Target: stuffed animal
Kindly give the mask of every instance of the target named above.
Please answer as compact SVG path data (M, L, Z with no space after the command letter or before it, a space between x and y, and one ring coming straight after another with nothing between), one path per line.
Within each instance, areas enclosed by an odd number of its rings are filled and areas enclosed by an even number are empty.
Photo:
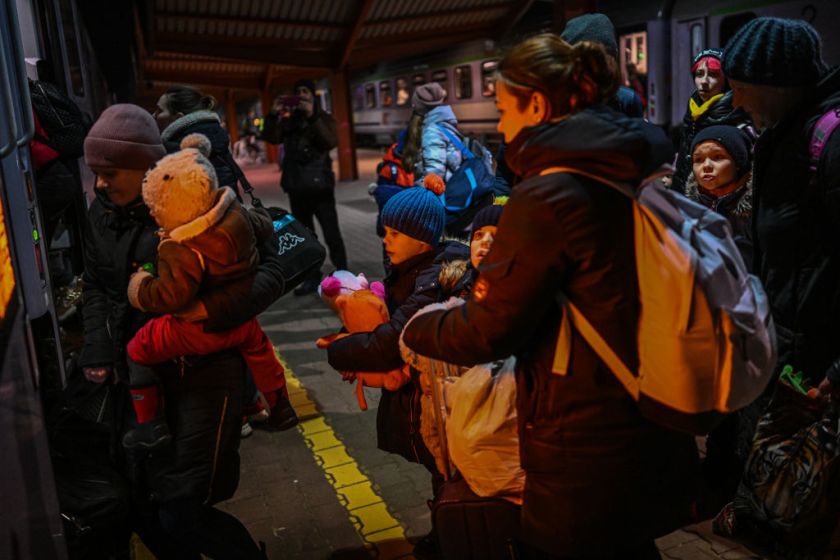
M317 339L316 345L323 349L336 340L357 332L369 332L390 319L385 300L384 286L379 282L369 283L363 274L356 276L346 271L337 271L332 275L324 279L319 287L319 293L324 301L335 311L348 333L336 333ZM368 406L364 395L364 387L383 388L394 391L406 384L410 380L409 365L386 372L356 372L345 378L351 381L356 380L356 395L361 410L367 410Z

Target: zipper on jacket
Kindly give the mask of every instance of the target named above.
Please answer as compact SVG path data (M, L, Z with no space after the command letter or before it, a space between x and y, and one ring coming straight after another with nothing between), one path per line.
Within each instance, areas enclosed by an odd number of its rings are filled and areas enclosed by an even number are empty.
M213 461L207 499L205 503L208 503L212 497L216 471L217 469L220 446L220 442L228 405L228 396L225 396L217 429L217 433L214 451Z

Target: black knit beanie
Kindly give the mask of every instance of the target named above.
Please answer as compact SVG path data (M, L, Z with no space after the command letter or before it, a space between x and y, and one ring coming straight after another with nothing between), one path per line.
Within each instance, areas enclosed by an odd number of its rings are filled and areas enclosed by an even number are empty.
M722 145L731 157L741 177L746 171L750 170L752 146L751 141L746 134L736 127L727 125L715 125L703 129L695 135L691 147L691 154L693 155L695 148L702 143L706 141L715 141Z
M481 227L490 226L497 226L501 216L504 206L499 204L495 204L486 207L477 212L472 223L471 228L472 232L478 231Z
M811 86L816 84L828 70L822 57L820 36L810 24L801 20L763 17L752 20L741 28L730 40L725 49L724 62L724 74L730 79L756 85L787 86Z
M591 41L603 45L607 52L615 58L618 54L618 47L615 35L615 29L613 24L609 18L604 14L600 13L592 13L576 17L568 21L564 30L560 35L563 40L572 45L582 41Z

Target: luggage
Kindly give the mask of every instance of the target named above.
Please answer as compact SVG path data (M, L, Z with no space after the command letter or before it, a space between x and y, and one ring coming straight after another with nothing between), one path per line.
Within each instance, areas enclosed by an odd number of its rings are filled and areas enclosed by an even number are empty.
M713 523L714 531L725 536L743 536L773 548L783 558L820 558L840 518L840 430L838 426L838 404L806 396L789 384L780 381L775 394L764 415L759 419L751 451L734 501L723 509Z
M631 372L579 310L561 291L557 293L557 302L565 311L556 352L553 373L566 375L571 344L570 326L574 326L639 404L640 411L647 419L669 428L697 435L706 434L728 414L750 404L762 393L773 375L776 359L775 333L767 298L758 279L748 273L726 219L709 209L665 188L659 179L668 172L664 169L635 188L570 168L557 167L544 170L541 174L568 173L584 176L613 188L633 201L635 248L641 310L638 329L639 372Z
M438 432L442 440L442 450L445 467L443 483L432 507L432 520L443 558L454 560L503 560L516 558L514 544L519 526L520 506L502 498L481 498L471 491L465 480L453 477L446 442L446 408L442 388L443 381L449 374L448 363L441 367L435 367L431 387Z
M82 112L72 99L57 87L49 82L29 80L33 108L38 117L40 123L47 136L36 136L37 141L46 144L63 157L75 159L84 156L84 140L92 125L92 121L89 116Z
M312 275L314 271L319 270L326 258L326 250L319 242L316 235L290 213L284 209L275 207L265 208L273 222L274 233L272 240L272 258L277 260L284 285L282 294L287 293ZM255 196L253 188L247 180L239 167L233 161L234 173L246 194L251 198L252 205L256 208L263 208L262 202Z

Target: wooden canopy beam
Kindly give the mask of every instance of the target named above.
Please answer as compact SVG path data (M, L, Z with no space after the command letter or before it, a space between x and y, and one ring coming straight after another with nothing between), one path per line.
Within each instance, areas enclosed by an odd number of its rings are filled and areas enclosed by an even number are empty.
M473 30L454 37L449 33L412 41L381 45L378 47L372 46L356 49L350 59L349 66L353 68L360 68L386 60L409 56L443 49L464 42L479 39L486 38L490 35L486 29Z
M176 69L168 70L163 70L159 69L151 70L147 69L144 74L146 81L170 82L206 86L213 86L228 89L249 90L258 91L262 91L262 80L258 77L239 76L214 73L191 73Z
M445 38L452 44L467 42L466 35L473 36L477 34L482 37L493 38L492 31L488 27L471 24L462 25L403 33L395 35L386 35L368 39L357 43L356 52L363 50L374 49L380 50L384 56L391 58L392 48L398 48L407 43L427 41L434 41ZM421 45L415 45L420 48L418 54L430 49L424 49Z
M333 31L342 32L346 31L346 27L342 24L300 21L280 19L263 19L211 14L204 14L198 15L187 12L161 11L156 11L154 15L159 19L163 18L176 19L184 21L197 21L224 23L242 23L248 25L252 25L256 24L263 25L269 25L293 27L297 29L308 29L318 31Z
M499 9L507 9L513 6L518 6L519 2L502 1L484 5L480 5L464 8L451 9L410 15L379 19L367 22L366 26L371 27L380 26L388 24L409 23L421 20L437 19L465 15L471 15Z
M341 48L337 66L340 69L345 67L356 44L371 8L373 4L373 0L358 0L357 10L356 10L352 25L348 34Z
M508 13L507 13L500 19L493 38L497 39L507 34L519 21L527 12L533 4L535 0L524 0L514 4Z
M221 53L229 59L323 69L332 68L332 62L329 51L325 49L316 49L310 50L291 47L288 42L275 40L253 40L241 41L219 36L210 37L203 35L192 34L160 33L158 37L158 43L163 50L216 57Z

